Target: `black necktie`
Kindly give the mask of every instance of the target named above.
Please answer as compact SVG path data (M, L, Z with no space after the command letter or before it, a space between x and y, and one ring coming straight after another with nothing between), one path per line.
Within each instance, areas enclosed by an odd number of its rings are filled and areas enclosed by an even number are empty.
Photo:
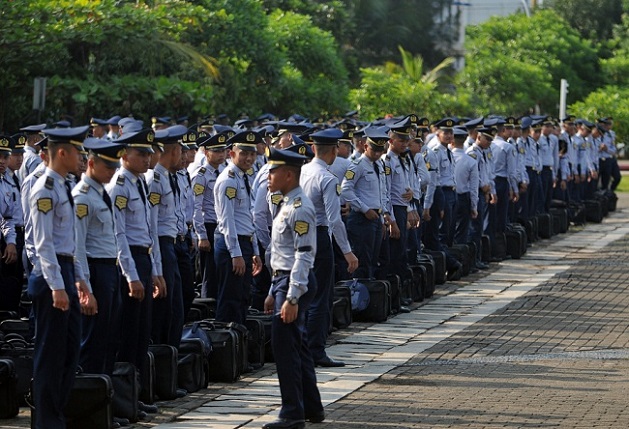
M378 162L377 160L373 162L374 170L378 178L379 178L380 171L379 169Z
M169 174L170 182L173 193L177 196L181 195L180 194L180 188L179 188L176 176L176 174Z
M450 162L451 164L452 162L452 156L451 152L449 148L446 148L448 158Z
M248 176L245 172L243 176L246 189L248 196L250 196L251 190L248 178Z
M72 193L71 194L72 186L70 182L71 181L66 180L65 183L66 190L69 201L72 207L74 207L74 203Z
M138 178L137 183L136 183L138 191L143 202L146 206L146 194L143 180L140 178Z
M403 170L406 171L406 153L402 153L401 155L400 153L399 160L400 164Z
M20 185L19 179L16 173L13 174L13 179L16 186L17 186L18 190L21 188Z
M104 189L103 191L102 198L105 203L111 212L112 212L112 202L110 197L106 191Z
M186 175L189 186L191 186L191 181L190 174L186 169L185 174Z
M215 171L215 175L218 179L218 177L220 173L218 167Z

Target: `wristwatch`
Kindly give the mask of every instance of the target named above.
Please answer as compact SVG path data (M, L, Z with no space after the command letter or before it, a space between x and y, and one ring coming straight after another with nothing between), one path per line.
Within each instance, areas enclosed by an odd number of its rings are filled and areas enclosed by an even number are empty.
M297 297L287 297L286 300L290 305L297 305L299 300Z

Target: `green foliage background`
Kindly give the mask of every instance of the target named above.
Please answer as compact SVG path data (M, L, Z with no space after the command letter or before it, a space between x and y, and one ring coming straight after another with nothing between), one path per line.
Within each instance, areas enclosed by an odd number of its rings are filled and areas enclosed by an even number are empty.
M233 119L244 113L252 117L268 111L284 118L296 112L311 118L342 116L344 112L358 108L362 119L413 113L433 119L446 115L471 116L495 113L505 114L546 113L557 115L559 80L568 79L570 112L587 117L614 116L620 140L629 136L625 123L629 123L629 0L548 0L529 17L520 12L506 17L493 17L480 25L467 27L463 68L455 70L452 64L460 7L450 0L188 0L5 0L0 12L0 128L10 132L39 118L31 109L34 77L47 77L47 103L40 120L55 120L67 115L84 124L91 116L132 115L147 120L151 115L191 116L193 120L204 115L226 113Z

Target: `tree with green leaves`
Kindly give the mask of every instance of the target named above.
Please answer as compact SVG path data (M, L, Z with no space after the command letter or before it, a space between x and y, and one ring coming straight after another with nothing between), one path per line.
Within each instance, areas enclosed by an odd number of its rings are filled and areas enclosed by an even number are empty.
M570 27L578 31L582 37L597 42L604 41L611 38L614 25L619 24L621 20L623 12L623 0L546 0L543 7L553 9L559 15L567 21Z
M458 115L468 110L467 99L463 96L454 96L440 86L442 74L453 62L453 58L446 58L440 65L429 71L424 70L424 60L419 56L415 56L398 46L402 59L401 64L389 62L381 66L360 69L362 77L360 87L350 91L350 102L359 109L362 118L371 120L388 115L399 115L413 113L431 118L440 118L445 114Z
M538 107L543 112L557 112L560 79L567 79L570 86L570 100L581 99L600 85L600 69L597 52L591 41L584 39L552 10L539 10L530 17L520 13L505 17L493 17L483 24L468 27L464 68L457 78L459 93L469 93L477 114L485 114L493 112L516 115L527 113Z

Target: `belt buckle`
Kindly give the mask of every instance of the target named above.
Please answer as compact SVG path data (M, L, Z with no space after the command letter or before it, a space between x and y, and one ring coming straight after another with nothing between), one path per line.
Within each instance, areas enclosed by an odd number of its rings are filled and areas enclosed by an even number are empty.
M150 255L152 254L152 246L149 246L148 249L147 254Z

